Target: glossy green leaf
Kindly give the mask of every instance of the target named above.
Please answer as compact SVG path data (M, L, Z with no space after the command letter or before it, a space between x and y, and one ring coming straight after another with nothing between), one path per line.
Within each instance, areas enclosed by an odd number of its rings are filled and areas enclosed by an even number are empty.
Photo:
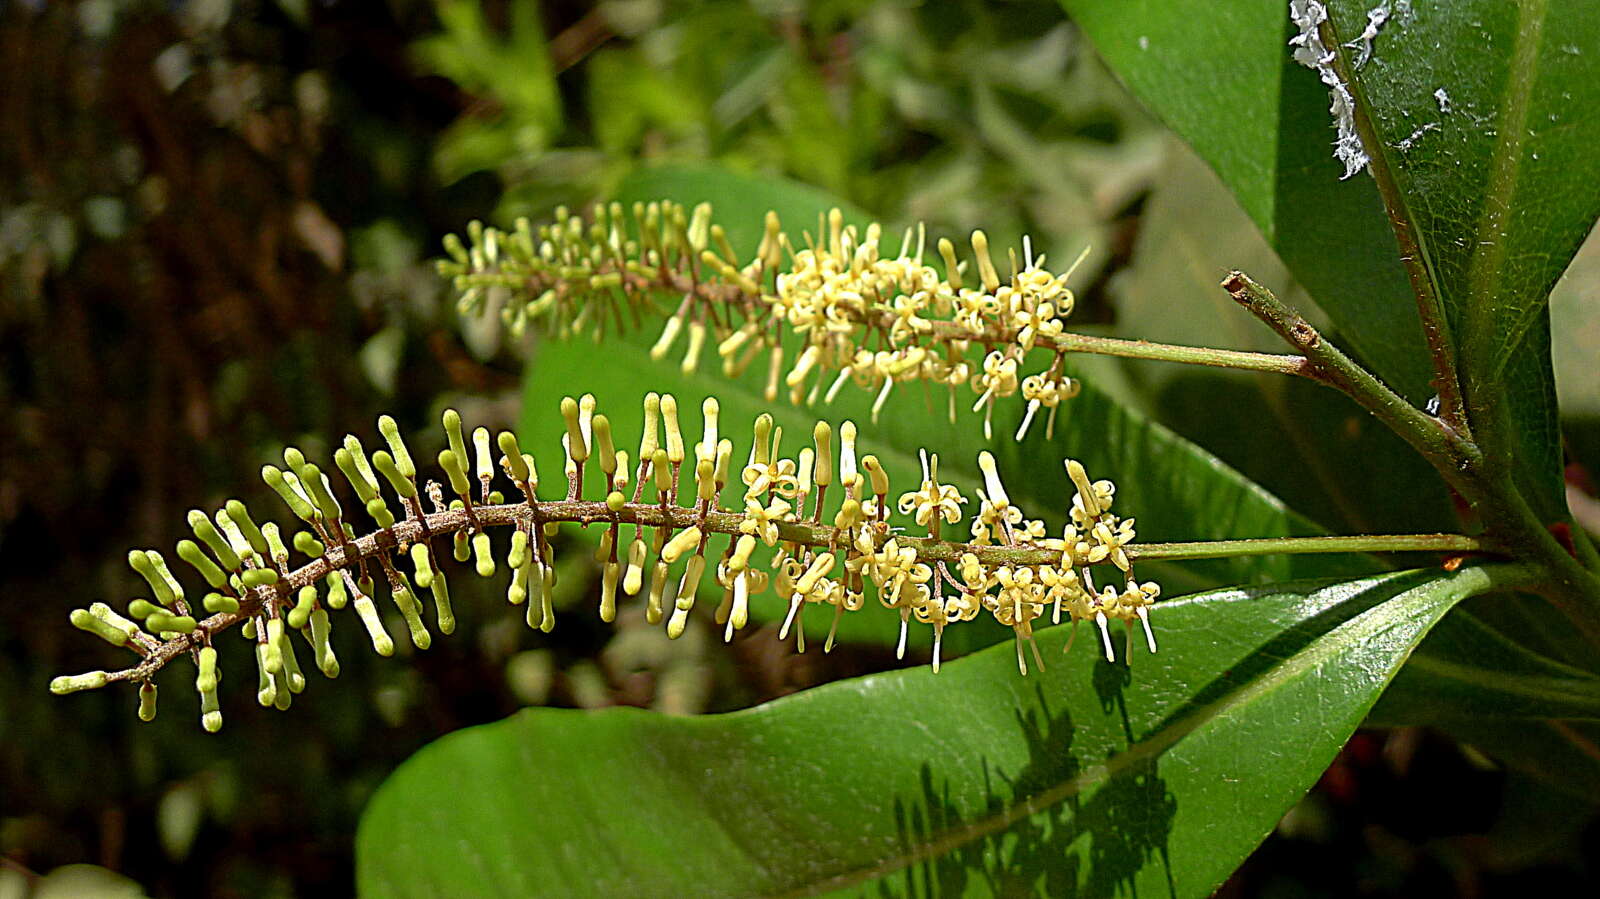
M1453 604L1511 572L1479 568L1451 574L1408 571L1359 581L1226 590L1160 606L1154 615L1163 651L1112 665L1097 657L1092 630L1063 658L1069 626L1044 629L1037 638L1049 670L1020 678L1011 646L997 646L950 665L939 675L916 669L838 682L740 713L673 719L626 708L593 713L540 709L445 737L406 762L374 796L357 834L358 887L371 897L469 893L488 895L788 895L848 888L881 878L890 893L1205 896L1258 844L1329 763L1418 640Z
M1409 220L1420 237L1422 262L1444 307L1457 347L1468 405L1509 404L1513 445L1521 452L1524 484L1537 509L1550 518L1561 512L1560 453L1550 355L1549 294L1600 214L1600 194L1590 188L1600 177L1600 112L1600 19L1588 3L1472 1L1410 8L1378 33L1369 60L1355 71L1360 99L1370 111L1379 146L1371 150L1387 162L1399 191L1392 211ZM1332 33L1341 44L1360 34L1367 21L1367 4L1342 0L1329 4Z
M1292 33L1284 0L1061 0L1068 11L1130 90L1211 165L1293 274L1335 322L1351 347L1397 389L1419 404L1432 395L1428 359L1414 299L1374 182L1364 174L1341 182L1342 166L1333 159L1328 92L1313 72L1292 61L1287 42Z
M1326 43L1338 51L1359 108L1374 124L1377 145L1365 147L1394 177L1389 211L1417 234L1421 276L1439 298L1458 349L1464 391L1486 421L1508 408L1510 424L1498 427L1491 451L1517 455L1517 474L1542 515L1560 514L1559 446L1549 356L1548 293L1600 213L1600 194L1586 188L1600 175L1600 158L1591 149L1600 138L1600 59L1587 50L1600 43L1600 19L1579 2L1509 4L1495 0L1391 7L1341 0L1331 3ZM1363 173L1344 182L1329 152L1328 95L1314 73L1290 61L1286 8L1271 0L1181 4L1063 0L1116 71L1211 164L1350 343L1414 402L1429 395L1419 325L1380 203L1375 181ZM1372 9L1390 13L1373 38L1362 40Z

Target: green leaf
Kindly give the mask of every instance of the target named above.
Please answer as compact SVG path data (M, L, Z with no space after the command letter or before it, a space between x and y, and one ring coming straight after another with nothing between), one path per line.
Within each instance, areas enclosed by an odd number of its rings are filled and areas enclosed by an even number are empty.
M1497 434L1501 451L1521 451L1520 476L1537 509L1548 518L1563 512L1560 455L1550 357L1549 294L1600 214L1600 195L1590 188L1600 176L1600 157L1592 151L1600 137L1600 60L1592 50L1600 44L1600 20L1585 3L1472 1L1418 7L1381 30L1369 61L1354 74L1359 96L1369 110L1379 146L1368 149L1386 162L1398 191L1390 212L1410 221L1420 239L1422 264L1442 303L1455 338L1467 402L1474 407L1509 406L1510 434ZM1344 0L1330 4L1332 32L1341 43L1359 34L1367 19L1365 5Z
M1297 510L1339 533L1449 531L1459 527L1448 488L1420 455L1343 394L1310 380L1134 360L1116 360L1149 404L1153 417L1223 458ZM1270 283L1283 283L1288 276L1259 232L1204 161L1175 139L1170 138L1162 173L1144 209L1130 265L1112 281L1119 333L1153 341L1281 352L1283 343L1218 285L1227 270L1241 268ZM1365 470L1386 472L1383 478L1351 477L1350 461L1358 459ZM1289 295L1286 300L1299 306L1305 298Z
M949 666L938 676L920 668L838 682L743 712L697 718L672 718L625 708L593 713L538 709L438 740L402 766L374 796L357 833L357 882L362 895L381 897L450 893L746 896L815 893L888 877L884 889L958 894L1208 895L1256 845L1324 769L1423 634L1462 597L1487 589L1514 570L1478 568L1448 574L1409 571L1357 581L1221 591L1157 607L1162 653L1112 665L1095 656L1095 634L1086 631L1076 652L1061 658L1068 627L1047 628L1037 638L1050 668L1021 679L1011 647L995 647Z
M786 230L797 240L802 231L817 233L817 215L837 206L847 221L863 228L872 219L866 212L816 187L779 177L743 173L713 164L681 164L643 168L629 174L618 190L617 199L627 204L638 201L669 199L692 206L700 202L712 202L715 222L723 226L732 245L741 256L753 255L763 231L765 214L770 210L777 211Z
M1374 182L1364 175L1340 182L1341 166L1333 158L1328 92L1314 73L1292 61L1287 43L1291 34L1286 2L1271 0L1062 0L1062 4L1134 95L1183 138L1210 164L1294 275L1338 327L1350 346L1396 389L1419 405L1431 395L1431 371L1411 289Z
M1600 22L1584 4L1482 0L1406 7L1396 11L1371 41L1369 59L1359 36L1368 23L1369 2L1332 1L1324 41L1338 53L1360 113L1370 118L1377 138L1364 148L1394 181L1387 212L1416 236L1418 277L1439 299L1455 342L1464 392L1494 456L1516 455L1515 470L1535 506L1547 519L1561 513L1560 457L1549 358L1548 294L1600 213L1600 194L1587 188L1600 176L1600 158L1591 149L1600 138L1600 59L1586 49L1600 44ZM1314 73L1289 61L1284 4L1267 0L1182 4L1063 0L1116 71L1215 168L1288 265L1354 347L1413 402L1429 395L1419 324L1373 179L1363 174L1343 182L1328 152L1329 98Z
M1532 650L1524 643L1516 642L1475 615L1474 602L1447 617L1420 646L1373 711L1368 723L1373 726L1454 725L1492 720L1585 719L1600 721L1600 676ZM1489 596L1476 603L1505 602L1506 596Z

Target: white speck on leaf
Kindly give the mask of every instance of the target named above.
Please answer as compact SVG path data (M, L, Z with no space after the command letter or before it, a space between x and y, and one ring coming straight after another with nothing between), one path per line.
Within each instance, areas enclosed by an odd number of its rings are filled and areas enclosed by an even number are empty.
M1445 89L1441 86L1432 94L1437 102L1440 112L1446 114L1451 113L1451 101Z
M1333 53L1320 39L1317 27L1328 18L1325 7L1315 0L1290 0L1289 8L1291 21L1300 32L1289 41L1296 61L1316 71L1324 84L1328 86L1331 100L1330 109L1337 135L1334 145L1334 157L1344 164L1345 171L1340 180L1348 179L1367 166L1370 161L1355 127L1353 98L1348 88L1339 78L1332 65Z
M1425 124L1418 128L1405 139L1396 144L1396 148L1402 151L1409 151L1422 136L1430 131L1438 130L1441 127L1439 122L1431 122Z
M1148 36L1140 36L1138 39L1138 44L1141 51L1148 50L1149 46L1149 40Z
M1384 0L1375 7L1369 10L1367 14L1368 22L1362 33L1353 40L1345 44L1345 47L1359 50L1358 56L1354 63L1354 68L1358 70L1371 58L1374 40L1387 22L1391 15L1388 0Z

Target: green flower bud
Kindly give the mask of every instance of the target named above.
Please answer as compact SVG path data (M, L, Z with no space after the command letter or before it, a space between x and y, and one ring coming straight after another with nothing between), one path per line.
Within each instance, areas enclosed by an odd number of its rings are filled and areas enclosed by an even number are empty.
M455 409L445 409L442 417L443 425L447 439L448 449L456 455L457 459L465 463L468 457L463 434L461 417Z
M580 419L580 409L578 401L569 396L561 400L560 409L566 426L568 439L567 443L568 453L571 459L576 462L584 462L589 456L589 447L585 432Z
M300 531L293 536L292 541L295 549L312 558L319 558L324 555L325 546L310 533L305 531Z
M335 451L334 456L335 464L344 475L364 505L377 495L377 486L375 481L369 481L362 469L356 465L354 453L348 448L342 447Z
M389 528L395 524L395 519L382 498L376 496L367 502L366 507L368 513L381 528Z
M528 534L519 528L512 533L511 543L507 558L508 566L514 569L522 567L528 559L529 540Z
M280 636L280 651L284 665L282 674L283 682L288 685L288 693L295 694L303 692L306 685L306 680L299 666L292 642L288 638L287 631Z
M478 427L472 433L474 447L475 471L477 479L486 486L491 482L494 476L493 460L490 442L490 431L484 427Z
M178 556L198 571L211 587L220 589L227 585L226 573L202 552L198 544L193 541L185 539L178 542L176 549Z
M395 468L404 479L414 479L416 475L415 467L395 421L391 416L383 415L378 420L379 429L389 446Z
M265 660L266 670L269 675L274 675L282 673L284 669L283 649L284 623L283 618L268 618L266 622L266 651Z
M218 698L215 692L202 694L201 698L202 726L208 733L215 733L221 730L223 721Z
M141 620L147 619L153 615L166 611L164 608L141 598L130 601L128 608L129 614Z
M286 617L288 626L297 630L307 626L309 617L316 604L317 594L315 585L306 585L299 590L295 607L288 612Z
M602 621L608 623L614 622L616 616L616 598L617 588L621 575L621 567L619 563L614 561L609 561L604 564L602 579L602 590L599 613Z
M263 568L246 570L240 577L247 588L254 588L276 584L279 578L277 572L271 569Z
M515 435L509 431L503 431L498 435L497 442L503 454L503 464L514 480L520 483L529 481L531 473L522 453Z
M276 694L275 681L267 669L267 644L257 642L255 646L255 652L258 670L258 690L257 694L258 702L264 708L271 708L276 703Z
M139 695L138 717L141 721L148 722L155 719L157 708L157 688L155 684L146 682L140 686Z
M343 573L335 570L324 579L328 589L327 600L327 607L337 610L345 608L348 600Z
M177 597L168 582L158 574L154 564L149 555L144 550L131 550L127 558L130 565L150 586L157 602L169 608Z
M452 489L459 495L468 497L472 491L462 463L462 457L458 456L453 450L445 449L438 454L438 463L447 475Z
M196 626L196 622L191 616L179 616L159 611L147 617L145 622L148 629L159 634L189 634L193 632Z
M353 606L367 631L375 652L381 656L387 657L392 655L394 651L393 641L386 632L372 600L367 594L358 592L354 597Z
M387 452L380 450L373 454L373 464L380 474L385 478L400 497L408 499L416 495L416 487L413 481L403 473L395 459Z
M392 598L406 623L414 646L420 650L427 650L431 645L431 635L427 630L420 616L421 605L415 596L410 586L401 574L399 583L392 585Z
M236 555L245 562L258 558L265 558L265 550L259 553L249 541L237 523L233 521L231 516L226 509L220 509L213 516L217 527Z
M316 515L310 503L289 484L283 471L272 465L264 465L261 471L264 480L280 497L297 517L309 523L315 520Z
M531 568L530 564L512 566L513 576L507 591L507 602L512 605L520 605L528 599L528 588Z
M244 503L237 499L230 499L225 505L225 510L229 518L237 527L257 554L264 556L268 555L268 548L261 531L250 515Z
M211 591L203 599L203 605L206 611L214 613L233 613L238 611L239 604L236 598Z
M91 671L82 674L59 676L51 680L50 689L53 694L64 695L85 690L103 688L108 682L108 674L104 671Z
M456 621L454 616L445 576L443 570L435 570L430 588L435 602L437 624L441 632L446 635L453 634L456 626Z
M217 650L213 647L207 646L200 649L198 656L198 669L196 681L196 688L202 694L213 693L217 690L220 678L217 663Z
M682 555L699 547L702 535L698 527L693 526L676 535L666 544L661 553L662 560L669 564L676 562Z
M262 527L263 536L268 544L271 560L279 565L286 565L289 557L288 549L281 539L281 531L275 523L269 522Z
M311 613L309 626L311 643L313 647L317 665L324 675L330 679L338 677L340 668L329 638L330 632L330 622L326 610L318 609Z
M492 577L495 572L495 562L493 557L489 535L481 531L471 537L471 544L475 559L476 574L483 577Z
M660 624L664 614L664 599L668 578L669 569L667 563L658 560L654 565L652 571L652 577L647 601L646 616L647 622L652 625Z
M242 569L242 563L235 551L230 547L205 513L197 509L188 512L188 522L196 535L211 551L220 562L223 568L231 572L236 572Z
M308 462L302 469L301 482L324 519L330 522L339 521L343 510L329 489L327 479L318 466Z
M127 641L137 636L140 631L138 625L118 614L108 605L104 603L92 603L88 610L91 616L123 635Z
M274 695L273 707L281 711L286 711L291 707L292 703L293 692L289 685L286 674L280 673L272 676Z
M430 559L429 546L423 542L411 545L410 554L415 569L416 583L421 587L430 588L433 582L434 574Z
M555 616L553 608L554 589L556 580L554 568L548 565L544 565L539 568L541 619L538 624L538 628L544 633L552 633L555 623ZM532 604L530 600L530 616Z

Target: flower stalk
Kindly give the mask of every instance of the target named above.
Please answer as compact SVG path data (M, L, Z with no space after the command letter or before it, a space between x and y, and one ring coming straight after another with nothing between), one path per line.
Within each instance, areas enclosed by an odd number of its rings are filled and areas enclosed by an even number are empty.
M420 591L431 593L435 628L448 635L456 626L438 546L491 577L502 559L512 573L507 600L526 607L529 627L553 628L554 534L561 526L602 527L600 618L613 621L619 601L644 594L649 620L681 636L706 581L722 591L714 616L728 640L749 621L751 602L771 590L785 616L780 639L792 630L804 651L800 619L807 606L826 606L833 616L826 651L842 615L862 609L869 592L901 618L900 653L912 618L934 629L934 669L945 629L987 614L1016 632L1019 669L1026 673L1034 628L1042 617L1094 622L1107 660L1116 657L1109 626L1122 620L1130 649L1136 620L1152 653L1157 648L1149 613L1160 587L1133 577L1138 560L1208 558L1260 553L1397 550L1480 551L1483 542L1453 535L1322 537L1141 545L1134 542L1134 521L1114 514L1115 487L1067 459L1070 521L1055 538L1011 500L993 456L979 454L984 481L966 539L949 539L941 529L962 523L968 496L939 480L937 456L924 455L921 483L897 494L877 457L858 454L855 426L817 423L810 445L786 456L781 429L766 414L756 420L746 464L736 468L715 398L702 403L702 438L686 441L675 398L651 393L644 402L645 429L635 458L619 448L610 421L589 397L562 400L565 490L559 499L540 499L538 466L512 434L475 430L469 450L458 414L445 412L446 448L437 455L453 500L438 481L417 484L417 467L393 419L379 419L386 448L370 455L353 435L335 452L335 464L377 528L358 536L326 475L294 447L284 451L285 468L266 466L262 475L306 528L285 541L276 522L257 523L237 500L210 516L197 510L189 519L201 543L182 541L177 554L206 581L205 617L194 617L181 584L154 550L130 553L130 563L152 588L151 599L132 599L125 618L103 603L72 613L73 624L141 657L131 668L56 678L51 689L61 694L126 681L141 686L141 718L155 713L151 677L180 656L195 660L202 721L208 731L222 726L216 637L238 627L256 646L259 704L286 709L306 685L292 637L299 633L322 674L336 678L340 668L329 643L330 612L352 604L379 655L395 651L373 599L379 581L387 586L413 645L426 650L433 640ZM498 555L489 533L510 529L509 551ZM926 532L920 537L891 522L891 508ZM520 500L494 489L496 476L508 478ZM745 488L737 500L724 501L723 492L738 482ZM403 508L394 515L384 485Z
M1003 277L982 230L971 234L971 260L961 260L950 240L937 242L942 270L924 261L927 240L921 229L907 230L897 253L891 256L879 225L847 226L837 208L818 221L816 233L793 239L769 212L764 236L752 259L740 263L706 203L689 212L673 203L634 204L631 216L616 203L596 206L591 221L558 209L555 222L535 229L523 219L511 233L473 225L466 244L450 238L439 268L458 288L463 315L488 309L490 297L505 297L500 314L514 336L538 321L560 332L591 331L597 336L666 296L668 315L651 353L658 359L683 348L682 368L691 372L708 354L720 357L724 374L736 378L752 368L764 373L768 402L786 391L794 404L830 401L848 381L874 393L874 418L898 384L919 380L948 388L953 421L959 388L970 387L989 434L994 403L1017 395L1027 406L1022 435L1039 412L1050 432L1059 405L1080 391L1063 362L1068 353L1090 353L1320 378L1316 368L1303 356L1236 351L1099 337L1065 330L1076 300L1067 283L1078 262L1056 274L1025 240L1022 256L1009 252L1008 276Z

